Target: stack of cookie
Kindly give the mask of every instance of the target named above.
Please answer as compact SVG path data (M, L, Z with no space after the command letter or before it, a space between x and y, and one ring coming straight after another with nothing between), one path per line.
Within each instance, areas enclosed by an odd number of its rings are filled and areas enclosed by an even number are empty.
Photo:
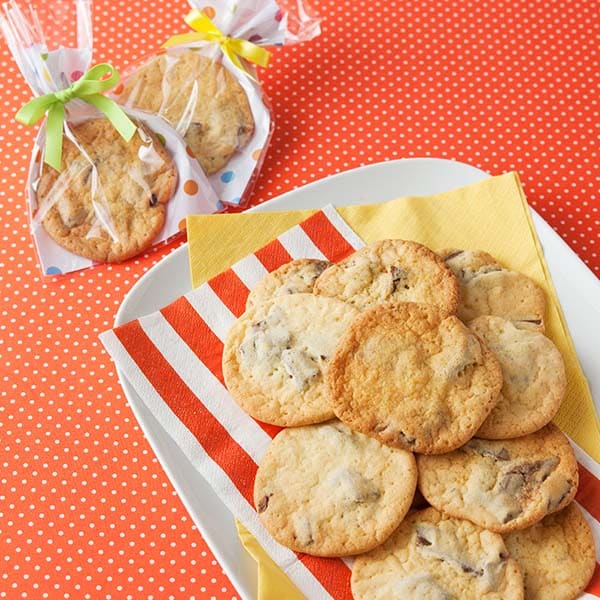
M507 270L486 252L463 250L433 251L412 241L384 240L365 247L335 265L315 260L295 260L270 274L249 294L247 309L230 330L223 354L224 379L234 399L254 418L285 427L273 440L258 468L255 484L255 505L265 527L277 541L296 551L318 556L353 556L352 589L355 598L574 598L585 588L595 568L594 540L582 513L573 502L578 483L577 463L568 440L551 422L560 405L567 385L561 353L544 334L545 297L542 290L526 276Z

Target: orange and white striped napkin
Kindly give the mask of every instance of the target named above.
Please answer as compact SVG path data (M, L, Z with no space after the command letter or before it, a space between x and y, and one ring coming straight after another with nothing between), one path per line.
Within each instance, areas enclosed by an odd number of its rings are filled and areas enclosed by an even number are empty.
M215 490L236 519L250 532L266 552L306 597L312 599L351 599L349 560L319 558L293 552L274 541L261 524L253 505L253 484L258 465L271 440L281 428L258 422L246 414L230 397L224 383L221 366L223 344L230 325L243 313L249 291L264 275L294 258L318 258L337 262L364 244L333 207L326 207L290 229L268 244L161 310L102 334L101 339L117 365L165 429L177 443L186 456ZM580 467L581 482L577 499L590 523L600 550L600 465L574 444ZM584 598L600 598L600 568L597 564L595 574Z

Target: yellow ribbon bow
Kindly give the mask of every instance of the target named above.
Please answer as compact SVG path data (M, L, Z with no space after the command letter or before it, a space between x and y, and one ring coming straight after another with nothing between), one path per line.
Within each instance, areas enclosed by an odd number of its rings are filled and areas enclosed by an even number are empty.
M205 41L218 44L226 56L231 60L232 64L246 75L251 76L244 67L239 57L263 67L267 67L271 54L266 49L244 39L233 38L225 35L219 30L209 17L198 9L194 9L186 15L184 21L195 31L186 34L176 35L163 44L164 48L201 41Z
M129 142L138 128L114 101L101 94L115 86L119 80L119 74L111 65L104 63L92 68L68 88L34 98L23 106L16 114L16 120L25 125L32 126L39 122L47 112L44 161L57 171L61 171L61 165L65 112L64 105L73 99L78 98L94 106L106 116L124 139Z

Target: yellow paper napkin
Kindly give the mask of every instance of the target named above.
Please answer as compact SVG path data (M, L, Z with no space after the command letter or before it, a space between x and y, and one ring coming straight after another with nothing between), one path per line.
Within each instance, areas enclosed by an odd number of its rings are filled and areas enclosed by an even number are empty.
M568 382L565 398L555 420L559 427L596 460L600 463L600 426L589 388L578 361L543 255L520 182L516 173L508 173L459 189L426 197L406 197L380 204L360 206L336 207L340 214L361 238L367 243L386 238L397 238L415 240L435 250L449 247L482 249L490 253L508 268L526 274L546 291L548 302L546 317L546 334L554 341L564 358ZM312 210L191 216L187 218L190 266L193 286L198 286L313 214ZM303 597L277 568L252 537L238 524L241 540L259 564L259 600Z

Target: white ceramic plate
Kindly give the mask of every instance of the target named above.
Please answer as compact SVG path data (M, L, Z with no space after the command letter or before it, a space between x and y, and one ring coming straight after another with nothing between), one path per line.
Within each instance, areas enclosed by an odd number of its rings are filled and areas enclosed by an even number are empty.
M407 195L430 195L477 182L490 176L486 173L468 165L448 160L423 158L391 161L360 168L323 179L288 193L255 208L251 212L277 210L319 208L327 204L340 205L376 203ZM256 597L256 567L239 542L232 516L206 482L192 466L153 416L125 378L119 373L124 392L145 435L195 523L225 571L243 598L250 599ZM533 211L534 221L558 295L584 371L590 383L597 409L600 405L600 371L597 367L600 357L597 341L600 337L600 282L545 221ZM139 280L126 297L118 312L115 324L119 325L159 309L191 290L187 243L166 257Z

